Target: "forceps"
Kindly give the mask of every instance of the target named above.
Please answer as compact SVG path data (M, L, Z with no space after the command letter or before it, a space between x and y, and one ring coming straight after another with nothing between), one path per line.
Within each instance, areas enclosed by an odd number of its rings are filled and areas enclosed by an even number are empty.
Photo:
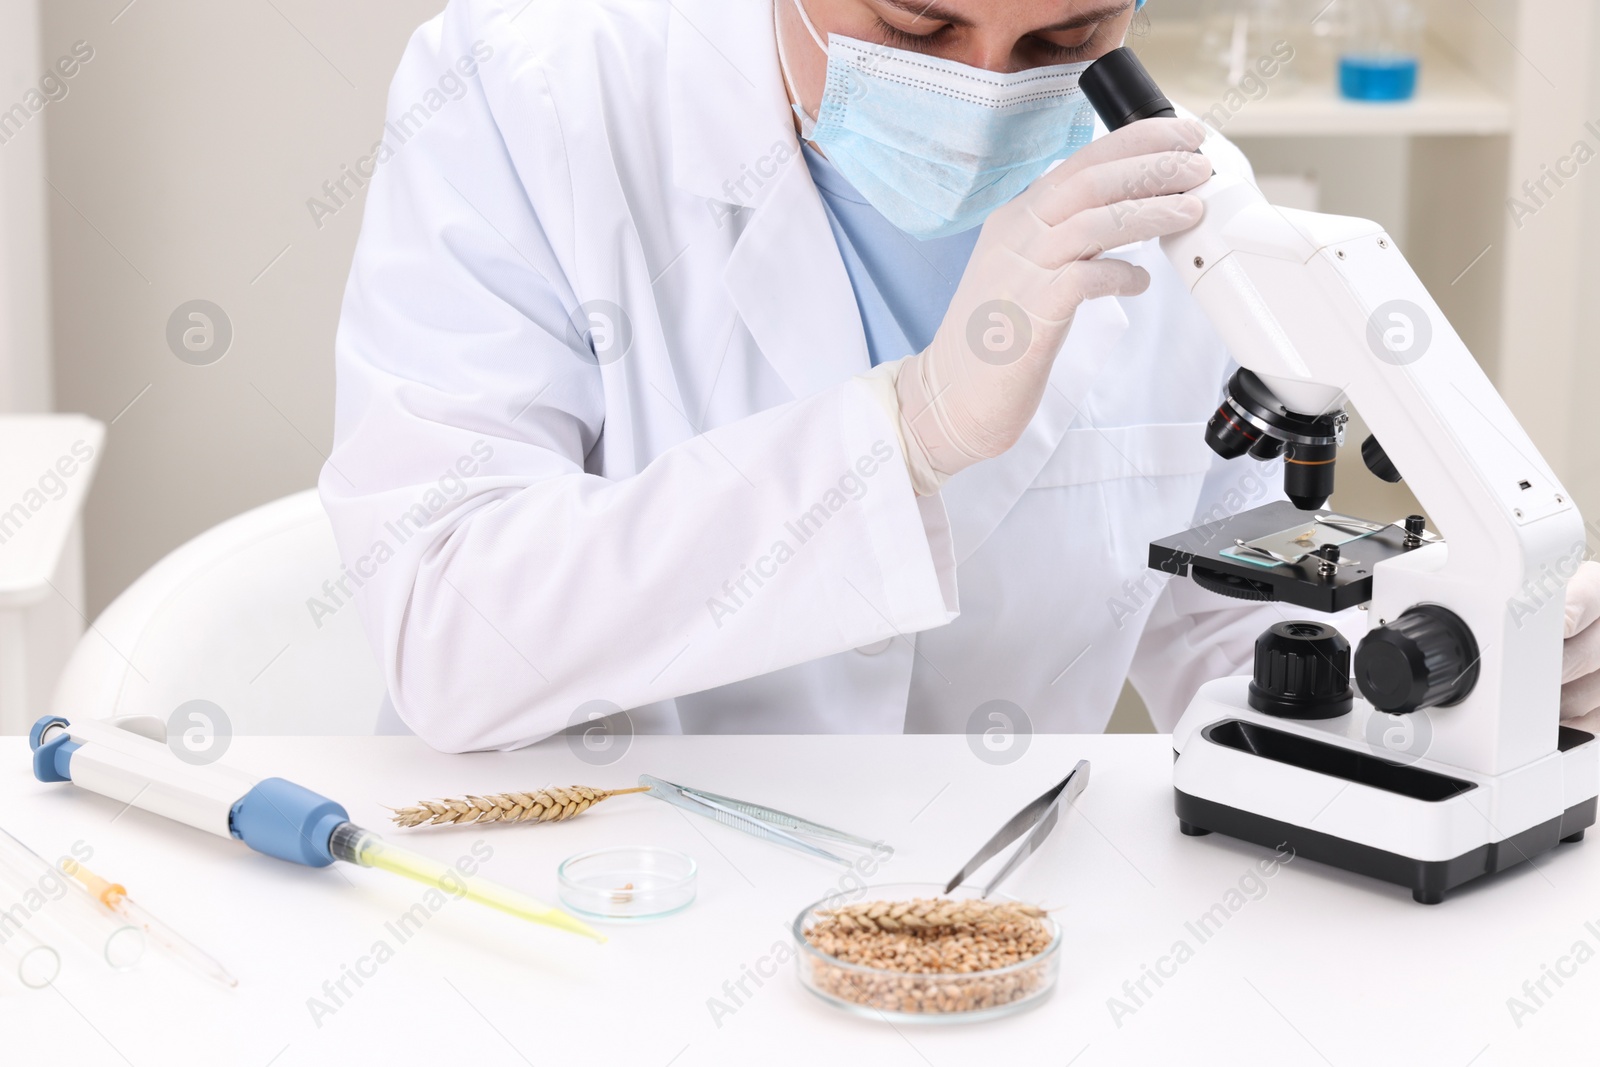
M885 858L893 855L893 849L884 844L853 835L774 809L672 783L643 773L638 780L639 785L648 787L648 794L689 812L700 815L765 840L849 867L855 862L797 837L796 833L852 845Z
M944 889L947 895L1018 837L1027 834L1022 843L984 888L980 897L985 898L1019 867L1021 863L1037 849L1056 824L1062 807L1069 804L1086 788L1090 775L1090 763L1081 759L1064 779L1027 805L1009 820L967 863L950 881Z

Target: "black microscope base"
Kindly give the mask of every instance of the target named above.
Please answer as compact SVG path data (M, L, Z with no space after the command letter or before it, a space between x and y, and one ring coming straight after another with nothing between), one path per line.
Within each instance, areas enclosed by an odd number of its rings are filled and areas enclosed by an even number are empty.
M1274 849L1287 845L1298 858L1307 858L1412 889L1413 900L1425 904L1440 904L1449 890L1474 879L1514 866L1563 842L1581 840L1585 829L1596 822L1597 798L1591 798L1570 807L1564 813L1499 842L1486 844L1450 859L1429 861L1419 860L1200 798L1175 789L1175 808L1183 834L1197 837L1213 832Z

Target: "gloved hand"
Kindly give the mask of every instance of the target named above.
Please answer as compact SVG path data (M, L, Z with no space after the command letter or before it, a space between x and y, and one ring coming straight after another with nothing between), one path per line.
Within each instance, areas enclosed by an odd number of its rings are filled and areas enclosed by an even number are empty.
M888 366L895 383L901 434L918 495L933 494L953 474L981 460L997 456L1014 444L1037 411L1055 358L1082 302L1098 296L1136 296L1149 286L1146 270L1116 259L1097 258L1107 250L1185 230L1202 218L1202 201L1185 194L1212 174L1208 160L1194 152L1206 135L1205 126L1194 120L1154 119L1130 124L1080 149L987 219L947 314L928 349Z
M1560 715L1563 720L1582 718L1584 721L1569 724L1592 732L1600 726L1600 715L1593 714L1600 709L1600 626L1593 625L1600 616L1600 563L1588 561L1581 564L1567 584Z

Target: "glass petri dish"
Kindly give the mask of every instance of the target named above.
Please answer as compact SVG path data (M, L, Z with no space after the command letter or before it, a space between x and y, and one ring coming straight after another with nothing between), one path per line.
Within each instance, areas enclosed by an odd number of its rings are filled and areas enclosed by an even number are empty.
M589 918L620 922L647 920L674 914L693 902L696 895L696 863L690 856L674 850L649 846L623 846L584 852L566 859L557 869L560 898L567 906Z
M922 898L977 899L981 891L962 887L947 895L940 884L902 883L867 887L864 894L843 900L835 894L808 907L794 920L793 931L800 961L799 976L803 986L825 1001L854 1014L898 1024L947 1024L981 1022L1007 1016L1041 1004L1053 991L1059 977L1062 930L1048 915L1042 921L1051 939L1041 954L1003 968L963 973L915 973L886 970L842 961L813 947L804 932L819 921L819 911L872 900L899 901ZM1015 901L1012 897L996 894L989 899Z

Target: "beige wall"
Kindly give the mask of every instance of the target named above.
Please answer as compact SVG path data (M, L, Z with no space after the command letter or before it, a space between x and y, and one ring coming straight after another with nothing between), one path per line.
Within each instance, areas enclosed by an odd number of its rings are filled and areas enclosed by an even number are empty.
M92 615L169 549L232 514L313 484L331 438L333 330L359 220L359 204L315 224L305 202L371 146L380 128L387 85L410 31L442 8L444 0L262 0L246 3L205 0L139 0L121 11L124 0L47 0L43 8L43 65L85 40L95 53L71 81L67 97L46 107L52 236L56 404L112 423L87 516L88 606ZM173 310L193 298L213 301L231 320L234 340L223 359L207 367L175 358L164 336Z
M1568 437L1570 459L1563 476L1583 510L1592 531L1600 528L1600 159L1587 164L1579 190L1582 206L1579 218L1578 320L1574 330L1575 351L1573 361L1575 376L1573 387L1565 396L1570 429ZM1587 89L1587 114L1600 121L1600 71L1592 72ZM1587 42L1588 56L1600 56L1600 17L1592 21L1591 41ZM1547 392L1551 403L1563 403L1561 385L1552 381ZM1600 552L1600 537L1590 534L1590 552Z
M20 126L10 109L25 100L28 91L37 91L44 73L38 55L38 11L34 0L0 0L0 108L7 112L4 128L0 128L0 413L49 411L51 406L47 286L47 234L40 210L47 188L44 182L44 121L32 115Z

